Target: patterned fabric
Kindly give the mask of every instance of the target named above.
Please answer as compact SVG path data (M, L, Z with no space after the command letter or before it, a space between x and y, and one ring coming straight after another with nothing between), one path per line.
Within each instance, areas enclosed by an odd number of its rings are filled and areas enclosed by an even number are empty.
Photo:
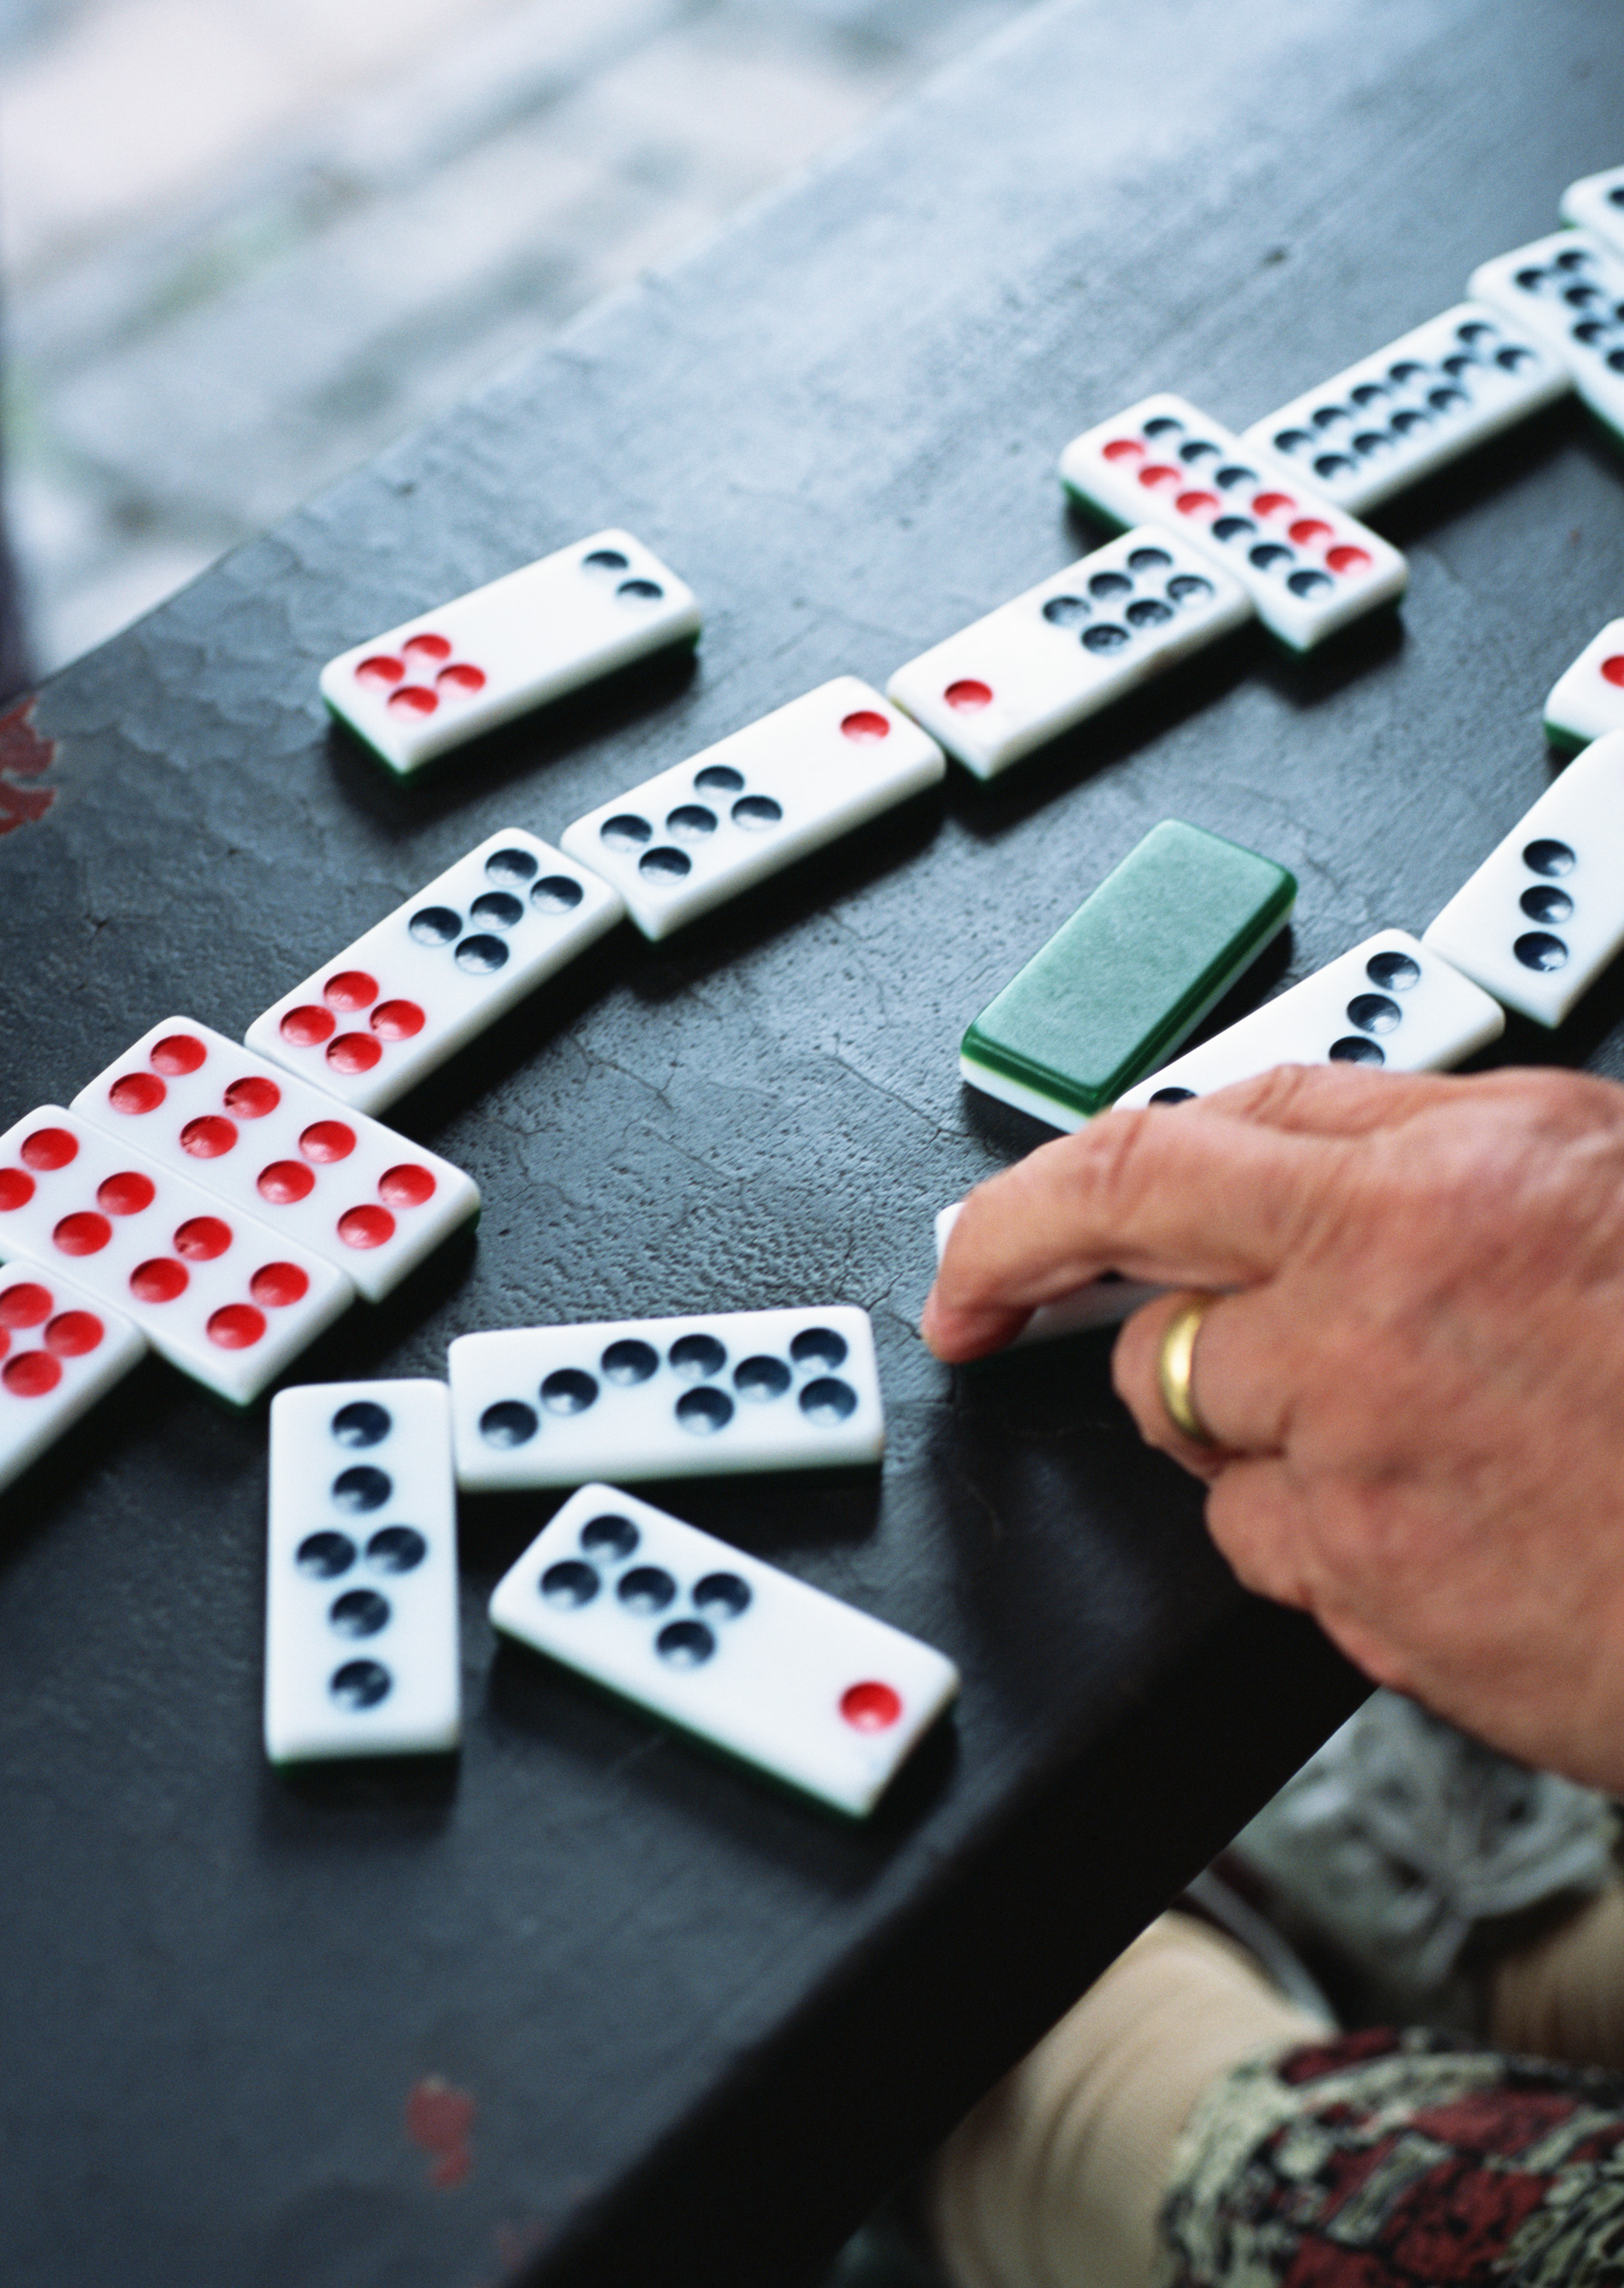
M1175 2153L1156 2288L1433 2288L1433 2284L1516 2284L1516 2288L1599 2288L1624 2282L1624 2074L1505 2056L1431 2031L1372 2030L1246 2065L1219 2081L1197 2107Z

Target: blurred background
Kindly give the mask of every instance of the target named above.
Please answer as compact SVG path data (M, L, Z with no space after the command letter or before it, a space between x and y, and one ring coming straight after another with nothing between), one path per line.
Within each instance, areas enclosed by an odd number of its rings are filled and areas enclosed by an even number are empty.
M609 293L851 135L945 60L1023 11L1032 0L0 0L0 272L5 358L6 499L36 672L46 674L118 630L254 531Z

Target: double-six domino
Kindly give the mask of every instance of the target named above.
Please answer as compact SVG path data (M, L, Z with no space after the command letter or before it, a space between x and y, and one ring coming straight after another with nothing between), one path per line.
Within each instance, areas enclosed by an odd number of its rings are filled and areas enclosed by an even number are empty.
M1182 536L1232 573L1247 591L1265 626L1294 650L1305 651L1368 612L1398 600L1408 580L1406 561L1390 544L1308 486L1303 474L1270 450L1232 434L1182 397L1162 392L1075 438L1062 453L1058 470L1067 491L1110 522L1130 528L1148 520Z
M1548 1028L1558 1025L1624 945L1624 731L1596 740L1576 757L1450 901L1422 934L1422 942L1506 1005Z
M1566 228L1479 266L1469 281L1470 294L1507 313L1513 322L1538 333L1568 366L1578 394L1612 430L1624 433L1624 258L1588 232Z
M625 912L621 899L600 877L519 828L495 833L254 1021L245 1036L248 1046L360 1112L376 1113L399 1097L614 926Z
M1565 361L1509 327L1501 313L1478 303L1462 303L1435 317L1246 429L1242 444L1277 452L1326 497L1360 516L1550 403L1572 387Z
M495 1331L462 1336L449 1346L448 1361L458 1483L483 1491L578 1485L613 1468L624 1482L878 1463L884 1450L884 1420L871 1328L866 1311L849 1305Z
M46 1106L28 1115L0 1138L0 1258L25 1257L54 1273L66 1265L77 1285L131 1320L162 1356L234 1404L249 1404L354 1300L355 1288L336 1267L147 1156L64 1108Z
M408 775L455 747L653 652L696 640L701 623L698 601L682 581L629 533L612 528L590 536L349 649L322 669L319 687L327 707L398 774Z
M1593 234L1617 253L1624 254L1624 167L1615 167L1576 180L1564 191L1557 208L1563 222Z
M129 1137L150 1156L338 1267L368 1299L379 1300L480 1207L479 1189L462 1171L192 1019L177 1016L154 1027L75 1099L72 1109L116 1137Z
M1240 584L1200 552L1157 527L1141 527L1073 564L907 663L889 679L886 694L978 778L993 776L1252 617L1252 603Z
M264 1736L267 1757L278 1765L328 1758L449 1752L461 1739L455 1496L446 1388L437 1380L400 1379L298 1386L278 1394L271 1406Z
M947 761L936 742L879 694L852 676L826 683L574 822L560 838L563 849L612 883L644 936L655 941L943 778Z
M148 1344L130 1320L52 1272L46 1275L31 1262L0 1270L0 1491L5 1489L146 1355Z
M1543 729L1553 746L1572 752L1614 731L1624 730L1624 617L1609 622L1562 674L1549 695L1543 709Z
M1498 1001L1449 964L1442 951L1397 929L1378 933L1132 1087L1117 1100L1120 1108L1178 1103L1256 1076L1279 1065L1344 1062L1406 1073L1443 1070L1461 1062L1501 1037L1506 1019Z
M852 1816L868 1813L904 1760L958 1692L959 1674L951 1661L923 1642L606 1483L587 1484L567 1501L495 1587L488 1610L495 1629Z

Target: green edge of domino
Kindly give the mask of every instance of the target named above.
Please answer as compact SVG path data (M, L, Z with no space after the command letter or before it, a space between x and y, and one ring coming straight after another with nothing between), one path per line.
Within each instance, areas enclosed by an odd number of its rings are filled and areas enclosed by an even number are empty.
M1543 734L1548 743L1553 750L1568 756L1575 755L1592 742L1588 738L1546 717L1542 723Z
M1062 489L1072 502L1087 512L1089 517L1103 526L1113 537L1132 528L1115 512L1066 478L1062 478Z
M1073 1129L1110 1106L1123 1091L1163 1063L1291 918L1298 885L1286 867L1207 830L1174 819L1156 825L968 1028L961 1045L961 1068L970 1082L1064 1128Z

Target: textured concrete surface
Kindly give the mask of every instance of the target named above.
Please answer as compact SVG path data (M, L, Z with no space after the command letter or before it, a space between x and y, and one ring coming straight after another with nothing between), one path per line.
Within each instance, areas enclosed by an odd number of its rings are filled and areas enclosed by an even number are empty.
M11 501L42 669L75 655L472 384L856 131L944 57L1022 10L1028 0L10 0L0 24L0 251L9 298Z

